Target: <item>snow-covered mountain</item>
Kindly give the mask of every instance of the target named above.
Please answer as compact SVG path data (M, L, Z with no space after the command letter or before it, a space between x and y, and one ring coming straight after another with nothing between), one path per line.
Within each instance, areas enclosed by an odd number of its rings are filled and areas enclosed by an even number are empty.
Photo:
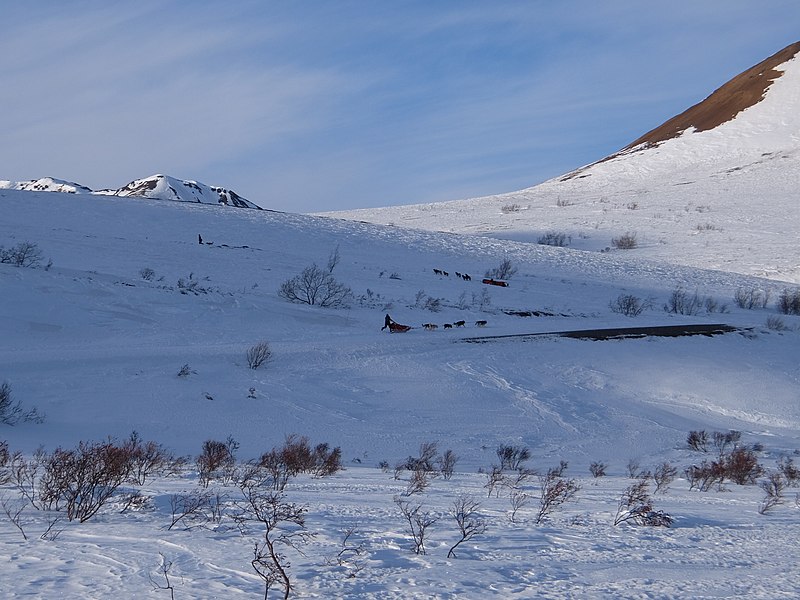
M751 274L792 282L800 282L800 197L797 192L800 176L800 45L796 43L742 73L700 103L648 133L619 152L597 162L525 190L482 198L448 202L335 212L327 216L425 229L480 235L524 241L546 241L547 234L560 234L572 248L593 251L614 250L612 240L628 233L636 236L637 248L625 251L641 257L679 264Z
M157 174L146 178L134 180L119 189L107 189L94 191L87 187L79 184L49 177L25 182L13 182L0 179L0 189L12 189L16 190L108 195L126 197L137 197L185 202L230 206L240 208L261 209L261 207L243 198L233 191L222 187L210 186L196 181L179 179L166 175Z

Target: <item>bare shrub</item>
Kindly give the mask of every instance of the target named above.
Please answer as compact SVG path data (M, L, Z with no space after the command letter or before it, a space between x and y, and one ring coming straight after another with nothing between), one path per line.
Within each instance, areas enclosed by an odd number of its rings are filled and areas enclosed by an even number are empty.
M169 576L173 566L173 561L168 561L163 553L159 552L160 560L160 564L157 572L165 579L163 585L160 581L156 581L150 573L147 574L154 591L161 590L168 590L170 593L171 600L174 600L174 587L171 582Z
M687 437L687 445L692 449L701 452L707 452L708 448L709 436L705 430L698 430L694 431L690 431Z
M142 487L150 477L172 475L180 471L184 464L184 459L175 457L167 448L153 441L143 441L137 432L133 431L127 440L121 445L127 456L128 468L128 481Z
M704 461L699 465L692 465L686 468L684 473L689 483L689 489L697 489L704 492L709 490L715 484L721 487L724 481L725 475L725 468L723 464L718 461Z
M200 279L191 271L187 278L179 278L177 282L177 287L179 292L184 295L194 294L195 295L207 294L213 292L214 288L200 283L204 281L209 281L209 277L204 277Z
M741 431L731 430L727 432L714 432L712 435L712 442L719 455L722 456L726 453L729 446L736 448L741 440Z
M186 363L178 370L177 376L183 378L188 378L192 374L196 374L196 371L192 369L188 363Z
M470 496L461 494L454 500L449 514L456 522L459 532L460 537L450 548L447 555L448 558L456 558L455 550L459 545L485 533L487 526L485 519L479 514L480 503Z
M244 500L238 505L241 510L240 517L241 524L254 523L262 527L263 540L254 544L251 566L265 584L265 599L273 586L277 584L284 591L284 598L288 598L293 588L288 571L290 564L284 552L288 548L298 551L301 546L309 542L315 535L307 530L305 519L307 508L287 501L282 493L271 490L266 490L258 486L246 486L241 488Z
M419 469L415 469L412 473L406 489L402 494L402 496L410 496L414 494L421 493L429 486L429 472Z
M28 241L18 243L17 245L7 249L0 245L0 263L11 264L18 267L35 268L41 265L43 258L43 253L37 244Z
M783 290L779 296L777 303L777 309L784 314L800 315L800 289L791 290L787 288Z
M248 366L249 368L254 370L259 368L267 362L272 357L272 352L268 342L262 341L252 346L247 350L246 355Z
M211 505L212 499L212 494L208 491L199 492L195 491L187 493L175 494L170 496L171 518L171 522L166 530L171 530L180 523L186 531L198 527L202 527L208 521L207 512Z
M506 204L501 207L501 211L505 214L513 213L521 211L521 205L514 203L512 204Z
M654 469L652 477L656 486L654 492L655 493L665 493L670 485L677 475L677 468L670 463L665 461L660 464Z
M277 294L282 298L291 302L334 308L347 308L354 295L350 288L337 281L328 270L319 268L315 263L304 269L300 274L282 283Z
M782 457L778 464L778 470L784 477L788 485L793 486L797 486L800 481L800 470L794 463L793 459L790 457Z
M649 307L649 302L645 301L633 295L627 294L620 294L617 298L609 302L609 306L612 312L631 317L639 316L643 311Z
M622 250L635 249L638 245L637 234L634 232L628 232L620 236L612 238L611 243L614 248Z
M219 478L224 480L228 480L232 477L236 462L235 457L235 452L239 445L233 439L229 437L227 441L223 442L215 440L208 440L203 443L201 454L196 457L196 463L199 475L199 482L205 488L207 488L211 480Z
M750 310L757 308L765 308L769 302L770 295L769 290L763 291L756 288L737 288L734 294L734 303L740 308Z
M69 522L76 519L80 522L85 522L95 515L111 498L122 484L129 480L130 472L130 452L126 447L117 445L110 441L95 443L81 441L76 449L66 450L59 448L44 458L42 475L39 481L40 497L43 504L56 510L65 509Z
M146 281L152 281L156 274L152 268L147 267L142 269L138 272L141 278Z
M738 485L743 485L754 484L759 476L763 473L763 469L759 463L756 455L751 449L740 447L732 450L724 459L724 467L726 476Z
M786 486L786 482L783 476L779 471L768 474L767 478L759 482L759 487L765 492L765 496L759 506L758 512L763 515L776 506L784 502L784 491Z
M28 410L24 410L20 401L14 401L12 395L12 388L8 382L4 381L0 386L0 423L11 425L15 425L20 422L27 422L42 423L45 419L44 415L35 408Z
M441 456L438 461L439 470L441 473L444 480L450 480L454 472L455 466L458 460L458 457L452 450L448 449Z
M527 506L530 500L530 495L524 491L518 490L512 490L509 496L511 511L509 515L509 521L515 524L518 511Z
M781 317L774 315L770 315L767 319L765 324L768 329L772 331L779 331L777 332L786 331L789 329L786 325L784 321Z
M538 525L540 523L562 505L574 498L581 487L576 480L564 478L563 474L567 466L567 462L561 461L559 466L548 470L547 474L540 477L540 486L539 509L535 521Z
M640 525L669 527L673 522L673 518L662 511L656 511L653 507L653 503L649 493L649 484L647 479L643 478L637 480L625 489L620 498L613 524L616 526L624 522L630 522Z
M411 505L410 501L395 499L395 503L400 511L408 526L408 530L412 538L414 554L425 555L426 551L424 544L428 533L428 529L439 520L439 517L427 511L422 510L422 504Z
M668 312L675 314L690 315L696 315L700 313L704 306L704 302L697 292L690 294L681 288L676 288L671 294L664 309Z
M509 445L501 444L496 451L497 456L500 462L500 468L504 470L516 470L520 468L522 464L531 458L531 454L529 448L522 446Z
M273 449L261 455L257 463L257 467L266 471L272 488L276 491L283 491L289 479L303 473L309 473L317 477L330 476L343 469L341 449L338 447L332 448L326 443L321 443L312 448L307 436L287 435L283 447Z
M505 476L502 468L493 464L491 468L486 474L487 478L487 482L484 486L488 491L488 497L490 497L494 491L498 497L499 495L500 485L503 481Z
M541 245L545 245L557 247L565 247L571 244L572 238L566 234L561 232L555 232L551 231L542 235L537 239L537 243Z
M341 257L339 249L339 244L330 252L327 262L326 267L328 273L332 273L341 260Z
M497 267L486 271L485 277L490 278L504 280L510 279L515 274L518 272L518 268L514 266L511 260L505 257Z
M593 478L597 478L605 476L606 474L607 465L605 463L597 461L599 462L592 462L590 465L589 470Z

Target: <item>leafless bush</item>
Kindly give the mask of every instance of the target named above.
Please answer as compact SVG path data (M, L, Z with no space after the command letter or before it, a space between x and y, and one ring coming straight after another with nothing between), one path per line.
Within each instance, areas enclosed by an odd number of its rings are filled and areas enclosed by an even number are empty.
M418 493L422 493L429 485L430 472L421 469L417 469L412 471L411 477L409 481L406 489L402 494L402 496L410 496Z
M270 589L277 584L283 589L284 598L288 598L293 589L288 570L290 565L283 549L291 548L297 551L314 537L314 533L307 530L305 519L307 508L287 501L282 493L272 490L266 490L259 486L247 486L242 488L243 500L239 506L241 510L240 519L243 524L250 523L258 524L262 528L263 540L254 544L251 566L265 584L265 599Z
M786 326L784 321L781 317L774 315L770 315L767 319L765 324L768 329L772 331L779 331L777 332L786 331L790 328Z
M180 293L185 295L192 294L196 295L207 294L216 291L212 287L201 285L201 281L209 281L209 277L203 277L202 280L197 278L192 271L187 278L179 278L177 282L177 288Z
M211 492L207 491L200 492L193 491L188 493L174 494L170 496L171 518L171 522L166 530L171 530L179 524L182 524L183 528L187 530L203 526L208 521L207 512L211 506L213 497Z
M714 432L712 435L712 442L719 455L722 456L726 453L729 446L736 448L741 440L741 431L731 430L727 432Z
M282 283L278 292L279 297L291 302L334 308L347 308L353 297L352 290L336 280L328 270L319 268L315 263L304 269L300 274Z
M707 452L708 448L709 436L705 430L698 430L694 431L690 431L687 437L687 445L692 449L701 452Z
M597 478L605 476L606 474L607 465L603 462L597 461L590 464L589 470L593 478Z
M624 490L620 498L614 521L615 526L625 522L630 522L640 525L669 527L673 522L673 518L662 511L655 511L649 492L647 479L638 479Z
M196 374L196 371L192 369L188 363L185 363L179 370L177 374L178 377L185 378L192 374Z
M497 456L500 462L500 468L504 470L518 470L525 462L531 458L531 454L529 448L522 446L509 445L501 444L496 451Z
M452 450L448 449L438 458L438 468L444 480L450 480L454 472L455 465L458 461L458 457Z
M487 477L487 482L484 486L488 491L488 497L490 497L494 491L499 498L500 485L503 481L505 476L502 468L493 464L489 471L486 473Z
M754 451L748 448L739 447L732 450L728 455L724 457L724 467L726 476L738 485L743 485L754 484L759 476L764 472Z
M709 490L715 484L722 486L725 476L725 469L723 464L717 461L704 461L699 465L692 465L686 468L684 473L689 483L689 489L697 489L704 492Z
M10 499L4 494L0 494L0 508L9 520L19 531L26 542L28 539L27 535L23 527L21 515L27 505L24 501L14 500Z
M778 299L777 308L781 313L785 314L800 315L800 289L791 290L787 288L782 291Z
M56 510L65 509L69 522L76 519L80 522L85 522L95 515L111 498L122 484L130 480L131 458L129 449L109 441L95 443L81 441L76 449L65 450L60 447L43 459L43 472L39 482L39 493L42 504Z
M422 504L417 504L413 507L409 501L399 499L395 499L395 502L408 525L408 530L412 538L413 546L413 550L415 554L424 555L426 554L424 543L427 538L428 529L438 521L439 517L427 511L422 510Z
M250 347L247 351L246 356L249 369L258 369L271 358L272 352L268 342L262 341Z
M506 214L518 212L521 210L521 205L514 203L512 204L506 204L501 207L501 212Z
M152 268L143 268L138 272L141 278L146 281L152 281L156 274Z
M557 247L564 247L569 245L572 240L571 236L561 232L548 232L537 238L537 243L541 245L547 245Z
M455 521L459 530L460 538L449 548L447 558L456 558L455 550L459 545L485 533L487 526L485 519L479 514L480 503L470 496L461 494L454 500L449 514Z
M41 265L43 258L43 254L37 244L25 241L17 244L17 245L7 249L0 245L0 263L11 264L18 267L35 268Z
M628 232L620 236L612 238L611 242L613 247L623 250L634 249L638 246L637 235L635 232Z
M184 459L175 457L170 451L163 446L153 441L143 441L137 432L133 431L127 440L123 443L122 447L127 456L128 466L128 481L142 487L150 476L163 476L176 474L184 465Z
M670 485L677 475L677 468L670 463L665 461L658 465L655 469L652 476L656 486L654 492L655 493L665 493Z
M639 460L631 458L628 462L626 466L627 476L632 479L637 479L645 476L645 472L641 468Z
M668 312L676 314L689 315L696 315L700 313L704 306L704 302L697 292L691 295L681 288L677 288L672 292L664 309Z
M617 298L609 302L609 306L612 312L631 317L639 316L643 311L649 307L650 303L630 294L620 294Z
M12 395L12 388L8 382L4 381L0 386L0 423L11 425L15 425L20 422L29 422L40 423L44 422L45 416L35 408L25 411L20 401L14 401Z
M518 272L518 268L514 266L511 260L505 257L497 267L489 270L485 273L485 277L490 278L504 280L510 279L512 276Z
M739 308L751 310L757 308L765 308L769 302L770 293L769 290L763 291L756 288L737 288L734 295L734 302Z
M357 527L354 525L345 529L340 548L336 555L330 558L326 559L326 564L333 566L334 565L346 569L346 578L355 578L366 566L366 562L364 557L367 553L362 543L353 543L352 539L358 532Z
M339 244L333 249L329 255L328 260L326 266L328 273L332 273L341 260L341 257L339 249Z
M563 474L567 466L567 462L561 461L560 465L549 470L545 476L540 476L540 484L541 488L539 502L539 509L535 522L539 524L560 506L574 498L581 487L576 480L564 478Z
M784 491L786 486L786 482L783 476L779 471L768 474L767 478L759 482L759 487L765 492L765 496L759 506L758 512L763 515L776 506L784 502Z
M11 461L11 455L9 451L9 447L7 441L0 441L0 485L5 485L10 480L11 476L9 465Z
M800 470L794 463L793 459L790 457L782 457L778 464L778 470L784 477L788 485L793 486L797 486L800 481Z
M154 591L165 590L170 592L171 600L174 600L174 587L171 582L169 576L173 565L173 561L168 561L163 553L159 552L160 560L160 564L158 570L159 575L165 579L163 585L160 581L156 581L150 573L147 574Z
M303 473L309 473L317 477L330 476L343 469L341 458L341 451L339 447L332 448L326 443L321 443L312 448L307 436L288 435L282 447L273 449L263 454L256 465L266 471L269 477L271 486L275 491L283 491L289 479Z
M196 463L199 475L199 482L205 488L207 488L211 480L220 478L226 481L232 478L236 462L235 455L238 444L230 436L227 441L223 442L215 440L208 440L203 443L201 454L196 457Z
M575 203L567 199L564 199L559 197L556 202L557 207L564 207L571 206Z

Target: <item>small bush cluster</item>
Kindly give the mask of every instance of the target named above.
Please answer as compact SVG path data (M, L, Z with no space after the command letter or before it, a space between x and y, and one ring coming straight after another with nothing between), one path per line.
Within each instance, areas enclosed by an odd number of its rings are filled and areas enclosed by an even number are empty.
M541 245L547 245L557 247L564 247L571 244L572 238L566 234L561 232L548 232L537 238L537 243Z
M734 302L739 308L751 310L757 308L766 308L769 302L770 296L770 290L763 291L756 288L738 288L734 295Z
M697 315L704 311L707 313L713 313L718 312L722 313L727 312L727 308L725 304L720 305L718 301L709 296L704 297L695 292L691 294L686 291L682 288L678 286L671 294L667 302L664 306L664 310L669 313L687 315Z
M624 490L619 500L616 514L613 522L615 526L625 522L630 522L640 525L658 527L670 527L674 519L668 514L660 510L654 510L653 502L649 492L649 478L645 476L638 479Z
M630 294L620 294L617 298L609 302L609 306L612 312L631 317L635 317L639 315L650 306L650 302Z
M779 312L789 315L800 315L800 289L792 290L784 289L781 293L778 299L777 306Z
M39 267L43 260L43 253L36 243L26 242L19 242L16 246L8 248L0 245L0 264L10 264L18 267L35 268Z
M272 488L279 492L283 491L289 480L302 473L309 473L316 477L330 476L343 469L341 448L337 447L332 448L326 443L319 444L312 448L308 438L304 436L288 435L283 446L262 454L254 466L267 476L267 481Z
M638 247L637 233L633 232L628 232L620 236L612 238L611 242L613 247L617 249L624 250L634 249Z
M690 432L687 438L687 442L690 448L700 452L706 453L710 451L709 444L717 452L717 458L713 460L704 460L701 464L688 467L684 472L692 490L696 488L701 491L707 491L715 485L721 490L727 480L740 485L750 485L755 483L758 477L762 475L764 471L758 460L755 449L740 445L741 432L733 430L726 432L714 432L711 436L703 430Z

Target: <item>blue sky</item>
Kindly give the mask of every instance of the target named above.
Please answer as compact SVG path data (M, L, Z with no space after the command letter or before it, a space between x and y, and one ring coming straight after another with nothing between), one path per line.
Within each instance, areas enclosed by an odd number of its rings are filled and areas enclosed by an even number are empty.
M678 0L645 3L640 0L422 1L351 1L153 2L35 1L4 6L4 29L0 42L0 179L23 180L49 176L75 181L95 189L119 186L157 172L227 187L265 207L296 212L306 212L460 199L525 188L606 156L700 100L735 75L800 38L800 3L795 0Z

